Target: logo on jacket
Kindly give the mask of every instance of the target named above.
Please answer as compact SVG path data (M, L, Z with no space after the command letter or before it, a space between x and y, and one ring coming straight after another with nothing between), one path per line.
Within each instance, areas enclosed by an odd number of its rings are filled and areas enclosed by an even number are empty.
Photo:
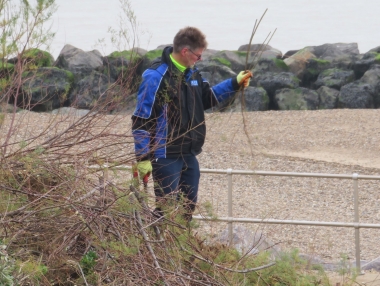
M191 80L191 86L198 86L198 81L196 80Z

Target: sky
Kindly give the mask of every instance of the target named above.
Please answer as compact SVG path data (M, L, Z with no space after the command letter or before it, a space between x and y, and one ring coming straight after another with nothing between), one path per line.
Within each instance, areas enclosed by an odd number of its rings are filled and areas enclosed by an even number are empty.
M380 45L380 37L375 32L380 26L380 6L376 0L320 0L316 1L306 0L233 0L194 0L190 1L176 0L129 0L130 4L139 24L139 46L147 50L155 49L159 45L171 43L174 36L180 28L187 26L195 26L199 28L206 34L210 49L227 50L237 50L240 45L247 44L256 21L267 11L254 38L253 43L262 43L268 34L276 31L270 43L271 46L280 50L284 53L289 50L300 49L306 46L319 45L326 43L358 43L361 54ZM124 15L121 8L124 0L83 0L79 1L69 0L56 0L58 8L52 20L52 28L57 34L51 49L52 55L57 56L65 44L71 44L84 50L98 49L102 54L107 54L119 48L111 44L108 28L120 29L119 17ZM105 44L101 45L96 44L100 39L104 39Z

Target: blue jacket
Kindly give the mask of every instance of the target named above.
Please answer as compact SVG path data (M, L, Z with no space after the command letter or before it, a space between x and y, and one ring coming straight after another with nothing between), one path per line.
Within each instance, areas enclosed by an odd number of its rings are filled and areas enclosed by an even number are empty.
M170 58L172 47L166 47L162 54L161 61L153 63L142 75L142 82L138 91L136 108L132 117L132 132L134 139L136 156L138 161L156 158L171 158L191 154L196 155L200 153L205 140L206 131L204 111L216 105L234 94L239 88L236 78L230 78L212 87L202 77L200 73L196 68L192 69L188 68L183 74L174 66Z

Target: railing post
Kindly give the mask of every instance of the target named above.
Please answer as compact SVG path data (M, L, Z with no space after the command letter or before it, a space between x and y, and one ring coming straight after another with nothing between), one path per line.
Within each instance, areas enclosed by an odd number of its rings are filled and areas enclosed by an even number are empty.
M104 207L106 198L106 187L108 179L108 165L103 165L103 176L99 178L100 188L100 192L101 206Z
M230 167L228 170L227 168L228 182L228 217L231 218L233 217L232 206L232 170ZM229 245L232 245L233 237L233 224L232 220L228 222L228 231Z
M354 173L352 177L353 181L354 191L354 222L358 224L355 227L355 237L356 263L356 267L359 274L361 272L360 251L360 238L359 217L359 205L358 184L358 174Z

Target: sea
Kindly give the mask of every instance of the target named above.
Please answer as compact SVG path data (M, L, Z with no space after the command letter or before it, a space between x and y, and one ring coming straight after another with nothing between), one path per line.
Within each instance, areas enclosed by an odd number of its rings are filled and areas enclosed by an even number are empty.
M310 46L321 45L327 43L358 43L360 53L364 53L373 48L380 46L380 6L378 0L243 0L102 0L56 0L57 8L50 23L52 31L56 33L55 37L50 46L50 51L56 58L66 43L86 51L97 49L104 55L119 50L127 50L133 46L137 46L147 50L152 50L161 45L172 43L173 38L180 28L193 25L203 31L209 44L208 48L218 50L237 50L240 46L248 43L255 25L261 21L253 38L253 43L262 43L271 38L269 45L285 53L290 50L295 50ZM136 22L134 34L128 21L127 11L131 12ZM126 38L117 35L122 30L129 31L129 44Z

